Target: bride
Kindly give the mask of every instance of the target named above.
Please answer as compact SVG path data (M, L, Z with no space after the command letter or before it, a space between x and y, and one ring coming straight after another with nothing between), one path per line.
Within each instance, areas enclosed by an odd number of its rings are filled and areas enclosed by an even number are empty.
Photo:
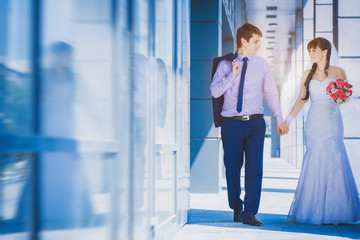
M306 150L297 187L289 213L288 218L300 223L321 224L337 224L360 220L360 205L359 196L343 140L343 125L341 113L338 104L333 101L326 93L326 89L330 82L339 78L346 79L346 74L343 69L335 65L339 58L334 45L324 38L314 38L307 46L310 58L313 63L312 68L304 73L301 85L300 93L290 113L286 119L285 124L287 131L291 122L301 110L308 99L312 99L306 122L305 131L305 140Z

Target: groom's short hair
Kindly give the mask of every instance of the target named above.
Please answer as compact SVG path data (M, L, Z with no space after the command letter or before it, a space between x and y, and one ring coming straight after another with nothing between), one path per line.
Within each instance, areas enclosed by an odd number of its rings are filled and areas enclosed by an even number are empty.
M260 35L258 36L262 37L262 33L259 28L251 24L247 23L246 23L237 29L236 39L237 47L238 48L240 48L242 44L241 43L241 38L243 38L247 41L254 35L252 34Z

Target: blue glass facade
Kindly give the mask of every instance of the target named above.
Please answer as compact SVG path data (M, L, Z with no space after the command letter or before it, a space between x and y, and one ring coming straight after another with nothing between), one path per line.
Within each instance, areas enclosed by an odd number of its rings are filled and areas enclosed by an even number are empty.
M154 1L93 0L89 1L21 0L0 2L0 183L0 239L112 239L165 239L186 222L189 205L189 128L190 8L188 0Z

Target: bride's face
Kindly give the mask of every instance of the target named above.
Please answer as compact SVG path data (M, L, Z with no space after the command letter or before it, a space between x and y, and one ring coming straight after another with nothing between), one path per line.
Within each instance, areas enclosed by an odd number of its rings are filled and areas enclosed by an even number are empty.
M327 50L322 50L321 48L317 47L315 48L310 48L309 51L309 56L311 60L313 63L317 63L322 61L326 59L325 58Z

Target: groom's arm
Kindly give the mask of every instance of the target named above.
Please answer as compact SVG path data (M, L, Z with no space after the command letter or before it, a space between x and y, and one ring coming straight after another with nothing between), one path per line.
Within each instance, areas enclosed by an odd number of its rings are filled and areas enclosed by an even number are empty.
M232 67L231 62L224 60L222 60L218 65L217 69L214 75L210 88L211 93L214 98L217 98L223 95L233 84L234 80L235 80L237 75L233 74L232 71Z
M265 68L264 78L263 85L263 90L264 96L275 118L278 125L283 123L284 121L282 114L279 98L278 89L277 91L276 83L273 77L269 66L267 62L266 61Z

